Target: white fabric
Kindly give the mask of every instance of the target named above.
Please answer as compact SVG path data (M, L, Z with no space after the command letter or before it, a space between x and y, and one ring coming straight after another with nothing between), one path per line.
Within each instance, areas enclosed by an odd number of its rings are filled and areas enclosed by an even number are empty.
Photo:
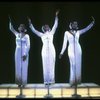
M75 83L75 74L76 76L76 82L79 83L81 82L81 67L82 53L81 47L79 43L79 40L80 34L84 33L90 29L93 25L93 23L90 23L87 27L81 30L78 30L75 34L75 35L72 34L68 31L65 32L64 37L62 49L60 53L61 54L63 54L67 46L67 40L69 44L68 47L68 53L70 64L70 83L73 84Z
M30 46L30 38L28 34L26 34L26 35L22 37L20 32L19 34L13 27L10 21L9 26L10 29L16 37L16 42L15 57L15 77L16 83L20 85L23 84L23 85L27 84L27 80L28 70L29 54ZM22 56L25 55L27 56L27 59L24 61L23 62Z
M29 41L29 37L30 36L26 35L22 38L19 37L19 34L17 34L16 37L16 43L15 58L15 67L16 65L15 69L16 73L15 71L16 75L15 77L17 84L23 83L21 84L27 84L27 77L28 71L28 67L29 53L28 55L29 50L30 46L29 48L30 42L29 44L30 39ZM24 61L23 62L22 57L23 55L27 55L27 59Z
M46 33L41 37L43 44L42 51L41 56L42 54L43 69L44 83L54 83L55 81L55 74L54 76L55 72L55 59L56 55L55 50L53 43L53 34L51 34L48 32Z
M53 40L54 34L58 25L58 17L55 17L55 21L53 27L51 31L48 31L44 33L37 31L31 23L30 27L33 32L34 33L41 38L43 44L42 49L41 55L42 57L43 71L44 83L54 83L55 81L55 65L56 57L55 59L56 55L55 48L54 47Z

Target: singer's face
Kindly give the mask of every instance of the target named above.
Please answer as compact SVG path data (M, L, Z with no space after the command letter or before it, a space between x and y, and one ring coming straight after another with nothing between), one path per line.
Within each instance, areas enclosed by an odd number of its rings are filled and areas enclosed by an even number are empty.
M73 22L71 26L73 30L77 30L78 28L78 23L77 22Z
M45 33L46 32L50 30L49 25L45 25L44 28Z
M25 30L22 26L20 30L22 32L24 32Z
M19 32L23 32L21 33L25 32L25 27L22 25L20 25L19 30Z

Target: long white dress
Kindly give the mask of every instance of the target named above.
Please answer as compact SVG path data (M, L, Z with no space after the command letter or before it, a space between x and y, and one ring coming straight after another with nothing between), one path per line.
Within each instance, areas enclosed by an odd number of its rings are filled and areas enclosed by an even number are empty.
M67 40L69 42L68 49L68 53L70 64L70 84L74 84L77 83L77 84L81 83L81 67L82 53L81 47L79 42L79 38L81 34L85 33L87 31L93 26L93 22L91 23L85 28L81 30L79 30L73 35L68 31L65 32L64 37L62 49L60 53L61 54L63 54L67 46Z
M21 34L17 32L13 29L12 25L10 25L10 30L15 34L16 38L16 42L15 57L15 78L16 84L21 85L26 85L27 83L28 68L29 56L30 43L30 39L28 34L24 35L26 36L21 37ZM28 56L27 57L25 61L23 61L22 56L24 55Z
M55 83L55 65L56 57L55 59L56 55L55 48L53 42L53 40L54 34L58 25L58 19L56 16L55 21L53 27L51 31L48 31L44 33L42 33L38 31L34 28L32 24L31 23L30 27L33 32L34 33L40 37L42 41L43 44L42 49L41 55L42 57L43 70L44 84L49 83Z

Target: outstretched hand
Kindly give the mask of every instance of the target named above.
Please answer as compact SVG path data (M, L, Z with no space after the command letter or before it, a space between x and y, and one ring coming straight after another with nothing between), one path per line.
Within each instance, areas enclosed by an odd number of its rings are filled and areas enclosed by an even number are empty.
M8 18L9 16L9 20L11 23L11 19L9 14Z
M93 16L91 16L93 21L95 22L95 20Z
M59 12L59 10L56 11L56 16L58 16Z
M29 26L31 24L31 20L28 16L27 19L28 17Z

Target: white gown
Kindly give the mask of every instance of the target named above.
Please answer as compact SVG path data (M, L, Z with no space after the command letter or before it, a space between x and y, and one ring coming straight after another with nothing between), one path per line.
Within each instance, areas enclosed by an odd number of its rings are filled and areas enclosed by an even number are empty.
M13 28L12 25L10 28L13 33L15 34L16 38L16 42L15 57L15 78L16 84L20 85L23 84L21 85L26 85L27 83L28 68L29 56L30 43L30 39L28 34L27 34L21 38L20 33L16 32ZM23 55L27 55L27 59L24 61L23 62L22 57Z
M28 55L29 49L29 35L28 34L23 37L24 38L19 38L18 34L19 35L18 33L16 36L16 44L15 57L15 61L16 71L16 75L15 80L16 78L16 83L20 84L21 83L25 85L26 83L27 85L27 77L28 71L28 67L29 53ZM23 55L27 55L27 59L24 61L23 62L22 57Z
M69 42L68 49L68 53L70 64L70 84L74 84L76 80L77 84L80 83L81 83L81 67L82 53L81 47L79 43L79 39L80 35L84 33L90 29L93 25L93 22L91 23L85 28L81 30L78 30L75 34L75 36L73 35L68 31L66 31L64 35L64 39L62 49L60 54L63 54L67 46L67 40ZM76 78L75 76L76 74Z
M54 34L58 25L58 19L56 16L54 25L51 31L48 31L44 33L42 33L36 30L35 29L32 24L30 26L31 30L37 35L41 38L43 44L42 49L42 53L41 51L42 58L43 70L44 84L49 83L55 83L55 65L56 57L55 59L56 55L55 48L53 42L53 40Z

